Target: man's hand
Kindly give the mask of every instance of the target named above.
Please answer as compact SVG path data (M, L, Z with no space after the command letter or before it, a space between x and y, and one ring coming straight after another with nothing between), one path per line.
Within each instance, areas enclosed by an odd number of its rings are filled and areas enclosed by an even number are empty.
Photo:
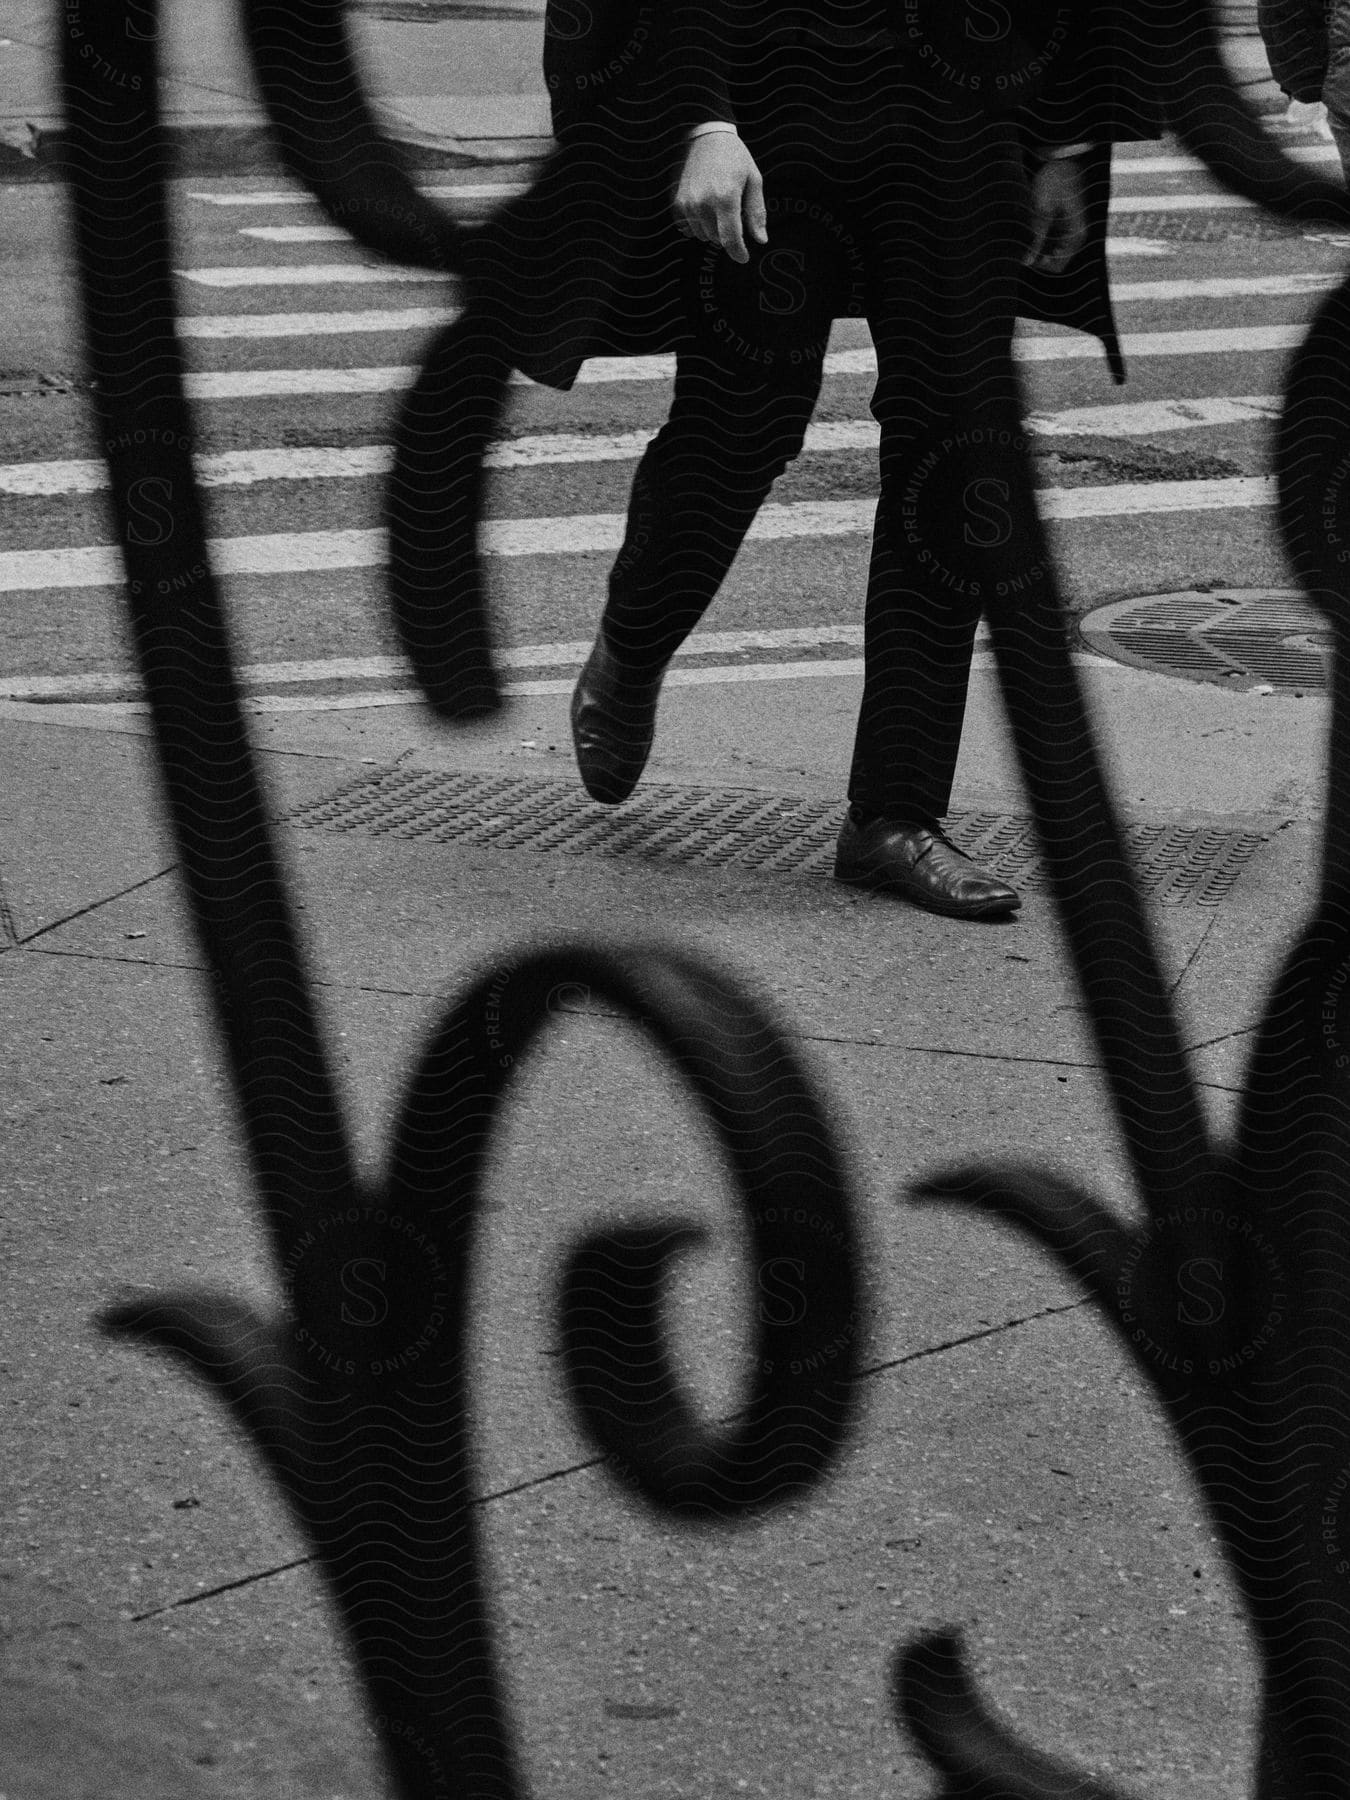
M691 140L674 198L676 218L687 235L709 244L720 244L737 263L749 262L746 232L759 244L767 244L767 222L762 177L743 140L731 132L710 132Z
M1076 156L1046 160L1032 181L1033 242L1024 260L1027 266L1049 273L1060 273L1083 246L1088 232L1085 195L1080 163Z

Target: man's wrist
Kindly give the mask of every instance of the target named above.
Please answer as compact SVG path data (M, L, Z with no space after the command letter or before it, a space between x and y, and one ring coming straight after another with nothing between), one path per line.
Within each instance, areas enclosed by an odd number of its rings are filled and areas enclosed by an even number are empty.
M739 135L735 124L729 121L708 121L693 127L686 133L686 143L690 142L699 137L713 133L729 133L733 135Z

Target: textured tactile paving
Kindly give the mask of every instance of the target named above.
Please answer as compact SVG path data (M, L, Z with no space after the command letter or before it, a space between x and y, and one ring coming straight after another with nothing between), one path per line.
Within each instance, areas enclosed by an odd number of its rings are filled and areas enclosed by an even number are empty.
M744 869L794 876L829 876L842 812L842 802L773 794L758 790L648 785L619 809L592 803L576 783L467 772L448 773L400 767L371 772L288 814L284 822L295 827L368 836ZM1171 824L1133 823L1124 828L1142 889L1160 903L1216 905L1228 895L1245 865L1266 840L1258 833ZM953 813L947 823L953 840L987 866L1028 891L1046 887L1033 821L1028 817L989 812Z

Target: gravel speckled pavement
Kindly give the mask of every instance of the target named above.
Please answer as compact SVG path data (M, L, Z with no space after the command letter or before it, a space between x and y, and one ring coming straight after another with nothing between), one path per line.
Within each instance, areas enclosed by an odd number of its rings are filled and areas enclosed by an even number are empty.
M921 1172L984 1152L1021 1154L1079 1174L1127 1210L1130 1190L1048 899L1032 890L1015 924L958 924L809 875L298 827L284 817L388 768L570 783L564 694L517 701L498 725L451 736L412 707L257 716L254 728L363 1156L379 1156L397 1087L446 998L503 949L560 934L671 939L730 965L774 1004L834 1103L856 1172L876 1291L861 1427L829 1488L808 1506L755 1529L687 1535L641 1517L620 1500L574 1430L556 1379L551 1286L562 1249L582 1223L614 1212L705 1217L715 1233L679 1291L680 1332L710 1408L732 1402L741 1330L735 1242L708 1145L633 1028L578 1003L522 1083L497 1168L478 1308L479 1463L503 1649L534 1792L925 1794L929 1779L887 1717L885 1664L900 1636L944 1619L964 1626L989 1693L1038 1741L1158 1795L1231 1793L1248 1758L1252 1671L1226 1583L1153 1404L1094 1314L1037 1253L981 1221L903 1205L901 1189ZM333 1626L291 1526L216 1407L168 1366L95 1336L95 1309L128 1290L211 1282L258 1300L274 1294L157 805L143 718L131 712L7 703L0 710L6 778L0 803L9 945L4 954L9 1272L3 1349L11 1396L3 1507L12 1546L0 1591L8 1713L0 1791L18 1796L367 1795L380 1790ZM1152 914L1211 1107L1231 1108L1254 1009L1309 891L1325 701L1229 692L1098 662L1081 668L1127 816L1255 834L1263 841L1221 903L1157 905ZM857 677L671 689L645 799L690 787L835 800ZM965 812L1023 812L988 668L978 668L955 805Z
M502 1655L532 1792L559 1800L594 1796L923 1796L933 1780L888 1716L886 1668L897 1641L936 1621L963 1627L984 1689L1032 1742L1164 1800L1218 1800L1244 1787L1252 1755L1253 1661L1188 1481L1141 1380L1078 1294L1029 1246L972 1218L905 1205L905 1184L958 1159L1010 1151L1077 1174L1126 1212L1133 1201L1049 900L1032 887L1016 923L954 924L802 872L300 826L297 811L388 769L574 785L563 692L518 700L497 725L454 736L409 707L255 716L254 728L329 1033L363 1158L382 1155L394 1096L447 998L504 949L561 934L674 940L731 966L775 1007L834 1104L856 1176L874 1290L860 1425L832 1482L810 1504L750 1529L685 1533L651 1521L618 1498L562 1403L552 1312L559 1256L582 1226L612 1214L704 1218L713 1234L679 1284L677 1331L709 1410L733 1405L744 1327L735 1238L709 1144L633 1028L578 1001L523 1079L497 1163L477 1300L478 1468ZM370 1800L382 1783L334 1623L293 1527L216 1405L167 1364L97 1337L94 1313L125 1293L200 1283L275 1300L194 947L188 939L142 718L132 710L0 703L0 897L6 1277L0 1348L8 1409L0 1498L8 1551L0 1571L0 1793L12 1800ZM1101 662L1081 666L1124 814L1136 821L1240 836L1252 851L1225 897L1151 909L1208 1103L1229 1117L1256 1009L1312 888L1326 702L1232 692ZM640 807L665 790L793 796L827 811L838 804L859 684L845 672L824 679L671 687ZM389 79L382 91L440 103L444 131L457 102L519 105L484 154L519 155L518 123L538 113L536 18L455 27L478 58L475 92L425 95ZM1025 811L987 662L977 667L956 806L1002 819ZM8 67L37 77L47 7L15 0L4 9ZM204 6L164 14L183 56L219 53L224 11ZM233 76L217 112L185 85L173 101L245 153ZM39 92L10 86L8 144L23 157L23 123L45 127ZM393 25L362 21L392 58Z

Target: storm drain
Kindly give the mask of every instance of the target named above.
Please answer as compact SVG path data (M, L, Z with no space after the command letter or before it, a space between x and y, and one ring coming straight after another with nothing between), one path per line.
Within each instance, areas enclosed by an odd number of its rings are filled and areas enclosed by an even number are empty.
M290 826L367 836L742 869L796 876L829 876L842 810L839 802L736 789L648 786L620 809L603 808L588 800L576 784L518 777L394 768L362 777L288 815ZM1265 839L1257 833L1169 824L1134 823L1124 829L1142 889L1163 904L1220 904ZM1046 887L1033 820L989 811L952 814L947 824L954 842L996 873L1030 891Z
M1217 589L1212 592L1186 591L1119 602L1090 612L1080 623L1080 634L1089 648L1128 664L1245 691L1264 686L1296 694L1325 691L1329 682L1333 634L1316 609L1297 591L1282 589Z

